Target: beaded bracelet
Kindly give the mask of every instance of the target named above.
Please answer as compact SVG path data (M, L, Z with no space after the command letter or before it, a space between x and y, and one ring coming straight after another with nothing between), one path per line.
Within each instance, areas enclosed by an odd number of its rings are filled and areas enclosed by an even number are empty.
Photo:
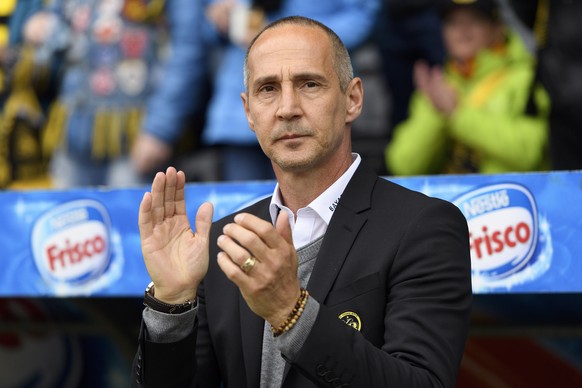
M290 330L294 326L304 310L305 305L308 298L309 294L307 290L302 288L300 296L297 301L295 306L284 323L277 328L270 327L275 338L282 334Z

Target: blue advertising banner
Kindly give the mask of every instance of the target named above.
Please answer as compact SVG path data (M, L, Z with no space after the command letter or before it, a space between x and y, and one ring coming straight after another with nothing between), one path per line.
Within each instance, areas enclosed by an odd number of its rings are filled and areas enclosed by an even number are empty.
M59 191L0 192L0 242L2 249L0 264L0 296L140 296L149 279L141 256L137 223L138 206L144 193L149 187L122 190L86 189ZM582 260L578 259L582 248L582 172L550 172L521 174L442 176L387 178L410 189L450 201L459 207L469 224L474 293L569 293L582 291ZM214 219L218 219L271 194L275 185L274 181L231 183L189 183L186 188L189 218L193 220L198 206L206 200L215 205Z

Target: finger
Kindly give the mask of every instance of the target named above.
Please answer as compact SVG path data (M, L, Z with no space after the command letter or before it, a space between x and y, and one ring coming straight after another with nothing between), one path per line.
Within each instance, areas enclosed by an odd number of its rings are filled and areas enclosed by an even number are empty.
M280 235L290 244L293 244L292 232L289 220L289 216L286 211L282 211L278 215L275 226Z
M245 229L250 231L255 235L259 237L259 239L249 239L249 236L245 234L236 236L235 239L240 242L244 246L253 252L257 253L257 249L264 249L259 245L265 245L270 248L275 248L279 246L281 238L277 231L271 223L254 215L246 213L240 213L235 216L234 220L237 225L241 226ZM233 229L234 231L238 231L238 229ZM242 242L239 238L243 238Z
M170 166L166 171L166 182L164 190L164 218L172 217L175 212L175 200L177 180L177 173L175 168Z
M153 224L158 224L164 222L164 200L166 179L166 175L162 172L158 172L154 178L152 185L151 191L152 201L152 220Z
M238 288L246 287L248 282L250 279L242 270L238 265L234 263L228 255L224 252L219 252L217 256L217 263L221 269L228 279L232 281Z
M138 215L138 225L140 233L140 236L142 240L150 236L153 232L152 215L151 211L152 203L152 198L151 193L147 192L144 195L140 204Z
M250 214L246 214L241 217L235 216L235 223L227 224L223 229L224 235L228 236L237 244L253 255L260 261L267 262L270 256L269 249L280 247L283 240L278 234L272 224ZM244 261L245 257L240 257L240 251L233 250L227 252L235 257ZM230 245L226 245L223 249L229 249ZM243 221L240 220L245 217L247 218Z
M196 234L201 237L207 241L209 240L209 237L212 223L213 211L213 205L209 202L204 202L199 208L197 212L195 220L195 224Z
M252 254L251 252L232 238L227 235L223 234L218 238L217 243L218 247L225 253L229 256L234 263L240 267Z
M186 215L185 191L185 179L186 181L185 175L183 171L179 171L177 174L177 179L175 197L175 213L179 215Z

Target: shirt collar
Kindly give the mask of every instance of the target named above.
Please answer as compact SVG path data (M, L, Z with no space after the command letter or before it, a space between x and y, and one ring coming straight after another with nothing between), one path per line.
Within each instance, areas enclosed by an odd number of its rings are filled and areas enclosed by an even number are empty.
M329 225L330 220L342 194L355 172L361 161L360 155L356 153L352 153L352 163L346 172L321 194L307 206L317 213L325 223L327 225ZM279 184L277 183L273 193L269 209L273 224L275 224L276 219L280 209L283 208L282 200L279 188Z

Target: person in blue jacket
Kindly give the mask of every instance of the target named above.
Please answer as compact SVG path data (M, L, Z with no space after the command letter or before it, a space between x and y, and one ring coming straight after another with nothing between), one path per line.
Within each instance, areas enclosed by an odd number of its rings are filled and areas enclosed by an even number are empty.
M270 163L259 147L255 134L249 129L239 96L244 89L242 72L246 47L255 33L270 21L291 15L303 15L322 22L338 33L349 50L354 50L367 39L372 30L379 7L378 0L213 0L206 0L201 39L206 53L205 63L208 67L197 64L191 66L190 70L204 77L208 68L212 79L212 95L206 114L206 124L202 132L203 145L219 148L222 172L221 178L227 180L274 179ZM165 109L150 109L158 112L147 117L142 134L134 149L133 158L136 166L142 171L149 171L162 160L169 157L170 146L180 135L181 127L175 121L178 116L175 112L179 107ZM194 95L186 97L192 102L203 103L200 99L202 83L198 82L190 92ZM164 82L182 82L173 74L168 74ZM157 103L163 104L156 98Z
M204 75L196 70L203 63L204 55L199 37L203 10L200 1L182 0L56 0L28 21L26 31L27 40L37 46L38 61L51 61L60 57L59 94L50 111L46 126L43 146L49 150L55 149L51 162L51 178L56 188L104 185L120 187L138 185L150 180L152 171L171 156L171 141L178 142L174 137L196 105L196 86ZM168 147L151 153L147 148L144 156L155 162L145 169L130 158L131 149L141 142L142 128L147 128L161 140L168 142Z

